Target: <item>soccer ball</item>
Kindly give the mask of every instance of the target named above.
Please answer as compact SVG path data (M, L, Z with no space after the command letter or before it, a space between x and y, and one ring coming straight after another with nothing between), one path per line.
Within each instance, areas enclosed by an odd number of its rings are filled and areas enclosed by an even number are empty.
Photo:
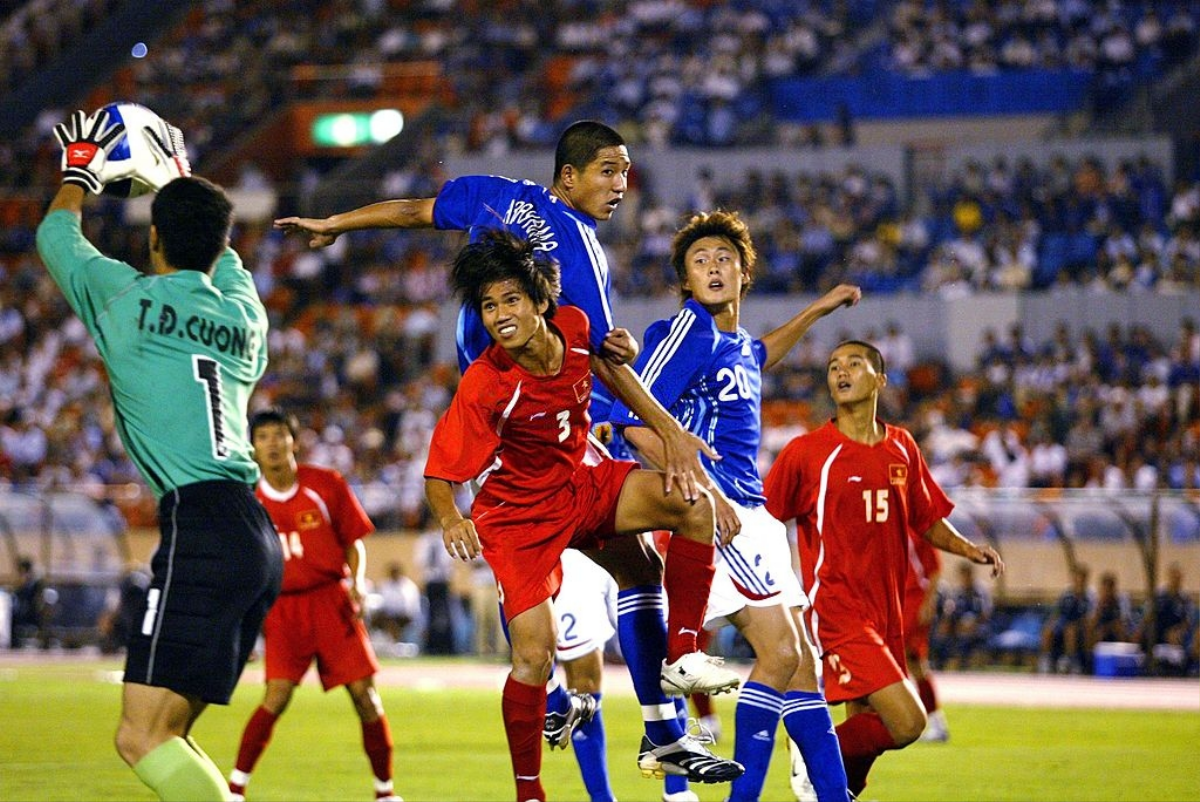
M110 163L117 163L131 159L140 164L154 164L156 160L141 132L142 127L152 127L164 142L169 142L170 138L165 121L156 113L143 105L127 102L112 102L102 108L109 113L110 124L124 122L125 131L107 158ZM124 198L133 198L154 191L154 187L136 178L131 178L111 182L103 187L103 194Z

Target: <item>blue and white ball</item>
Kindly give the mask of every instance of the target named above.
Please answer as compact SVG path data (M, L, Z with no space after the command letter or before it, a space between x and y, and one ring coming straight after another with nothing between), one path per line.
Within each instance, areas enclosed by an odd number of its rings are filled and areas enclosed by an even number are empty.
M113 102L102 108L109 113L110 123L124 122L125 131L109 155L108 162L115 163L131 159L140 164L154 164L155 157L141 132L142 128L148 126L155 130L164 141L169 141L165 123L159 115L143 105L127 102ZM104 187L103 194L125 198L137 197L153 191L153 187L135 178L112 181Z

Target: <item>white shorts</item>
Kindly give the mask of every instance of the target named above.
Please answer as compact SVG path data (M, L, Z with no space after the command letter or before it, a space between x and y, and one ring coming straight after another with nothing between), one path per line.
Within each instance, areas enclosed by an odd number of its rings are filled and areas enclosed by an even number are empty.
M705 629L715 630L728 623L727 617L748 606L768 607L781 604L787 607L808 608L809 602L793 567L786 527L769 513L764 506L749 508L733 503L743 527L728 547L718 547L715 562L716 569L706 614Z
M563 580L559 593L553 602L558 628L557 645L557 660L571 661L596 650L602 650L616 632L615 622L618 587L610 574L576 549L567 548L562 554Z

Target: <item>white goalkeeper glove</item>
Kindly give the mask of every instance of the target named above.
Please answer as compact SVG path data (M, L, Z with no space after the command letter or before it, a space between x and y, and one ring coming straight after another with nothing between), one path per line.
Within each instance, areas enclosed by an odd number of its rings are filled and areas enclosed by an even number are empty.
M138 153L139 157L134 159L133 177L157 191L175 178L191 176L191 170L182 131L178 127L159 119L158 124L142 126L141 133L146 144L147 152L145 158L131 146L131 152Z
M63 149L61 164L64 183L75 184L95 194L100 194L107 183L133 175L133 165L126 162L109 162L108 157L125 132L124 123L109 124L109 113L103 109L90 116L81 111L74 111L67 122L56 125L54 131Z

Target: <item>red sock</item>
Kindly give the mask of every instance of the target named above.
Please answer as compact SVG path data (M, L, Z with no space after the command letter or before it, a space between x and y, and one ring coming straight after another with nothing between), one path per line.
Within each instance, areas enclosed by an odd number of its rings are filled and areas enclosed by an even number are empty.
M258 760L270 741L278 716L260 705L248 722L243 733L235 765L237 770L248 774L252 772Z
M393 740L386 715L381 715L376 721L370 722L362 721L362 733L364 749L370 761L374 775L379 781L387 781L392 779Z
M715 547L675 535L670 538L664 574L664 588L668 602L668 622L667 663L674 662L685 654L698 651L697 638L702 627L713 576L715 571L713 564Z
M938 709L938 702L935 690L931 680L927 677L923 677L917 684L918 694L927 713L931 713Z
M533 686L516 681L510 674L505 683L502 698L502 712L514 774L518 802L535 799L544 802L546 798L540 779L540 771L542 759L542 731L546 709L545 685Z
M865 787L867 774L876 758L886 750L895 748L896 744L878 714L873 712L864 712L852 716L836 727L837 734L847 774L849 788L856 796L860 795Z

